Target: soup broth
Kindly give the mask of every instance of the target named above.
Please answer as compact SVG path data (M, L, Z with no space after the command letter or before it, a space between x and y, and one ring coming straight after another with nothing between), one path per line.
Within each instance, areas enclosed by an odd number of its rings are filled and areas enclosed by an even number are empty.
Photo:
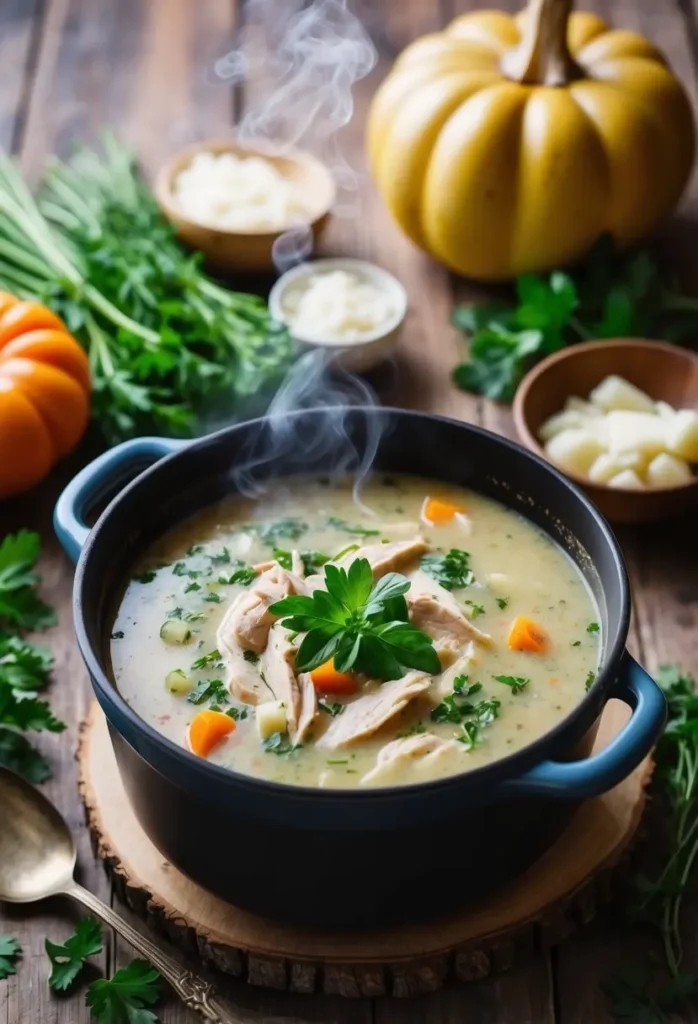
M263 779L312 787L361 787L415 783L473 769L516 751L550 730L578 704L596 675L601 641L598 610L578 568L552 540L523 518L490 499L445 484L417 478L377 475L363 487L360 505L354 499L350 482L292 478L253 502L235 497L199 515L165 536L147 554L127 586L113 626L110 661L120 694L143 719L176 743L196 747L193 720L208 708L225 715L234 726L205 752L211 762ZM284 617L268 612L272 599L324 590L326 559L348 571L354 561L366 557L376 582L395 571L410 583L404 597L411 624L426 633L441 663L436 673L406 668L402 679L371 679L364 672L296 671L297 650L303 638L280 624Z

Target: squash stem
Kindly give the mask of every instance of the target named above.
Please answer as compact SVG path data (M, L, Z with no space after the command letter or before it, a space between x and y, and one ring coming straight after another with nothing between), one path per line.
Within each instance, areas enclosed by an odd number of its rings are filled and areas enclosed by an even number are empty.
M501 71L506 77L523 84L554 86L562 86L585 75L570 53L567 41L568 20L575 0L530 0L521 42L513 49L505 54L501 63Z

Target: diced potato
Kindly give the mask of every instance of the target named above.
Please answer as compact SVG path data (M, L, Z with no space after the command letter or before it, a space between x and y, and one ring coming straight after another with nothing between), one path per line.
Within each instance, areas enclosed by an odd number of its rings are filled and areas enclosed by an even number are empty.
M508 575L503 573L496 572L494 573L489 573L485 578L488 585L494 590L498 590L505 588L509 585L510 579Z
M645 460L638 452L616 453L605 452L597 458L589 469L588 476L591 481L597 483L606 483L615 476L627 469L632 469L641 477L645 466Z
M649 458L665 450L667 443L667 421L654 414L649 414L624 410L614 410L607 415L609 450L614 453L639 452Z
M670 487L679 485L689 481L693 478L689 465L685 461L667 453L661 453L652 460L647 469L647 482L650 487Z
M555 414L547 419L540 428L539 432L539 436L542 441L546 442L563 431L569 429L583 429L586 424L586 417L582 416L579 412L567 410Z
M693 410L678 410L672 420L667 423L666 430L666 447L673 454L690 462L698 462L698 414Z
M171 693L179 695L189 693L194 687L194 680L181 669L174 669L168 673L165 679L165 685L167 690Z
M604 450L604 445L589 432L579 429L570 429L558 434L547 443L545 450L551 460L565 470L580 475L586 475L590 467L595 460Z
M270 701L262 703L257 706L255 714L257 729L260 738L265 739L277 732L284 733L287 729L287 724L286 707L283 701Z
M590 394L589 398L592 404L606 411L619 410L627 410L650 413L654 413L654 403L648 395L632 384L617 375L611 375L603 380Z
M666 402L661 400L654 403L655 413L663 419L673 419L676 413L676 410Z
M612 478L608 481L608 487L616 489L625 489L642 490L646 489L643 482L634 470L630 469L626 469Z
M192 638L192 632L189 626L185 621L178 619L168 619L162 624L159 634L162 640L169 644L185 644L190 642Z
M588 418L597 418L603 415L602 410L589 402L576 396L571 396L566 399L565 407L565 411L576 412Z

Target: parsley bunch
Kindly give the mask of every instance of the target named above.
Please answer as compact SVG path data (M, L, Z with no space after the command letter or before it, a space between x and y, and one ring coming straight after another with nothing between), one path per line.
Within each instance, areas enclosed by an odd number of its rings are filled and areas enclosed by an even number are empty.
M285 328L273 322L263 299L222 288L202 272L200 254L185 253L147 186L136 173L132 155L110 135L104 135L102 156L83 148L66 164L53 158L46 170L38 198L34 199L12 159L0 154L0 288L45 302L60 315L88 353L93 380L92 413L106 442L113 443L140 434L190 435L215 419L229 419L233 412L254 411L259 394L273 389L291 363L293 348Z
M296 657L296 668L300 671L310 671L332 658L336 669L341 672L352 670L382 680L401 678L409 668L436 674L442 670L431 637L409 622L405 595L411 582L400 573L388 573L374 585L370 563L365 559L356 559L347 571L333 564L325 565L325 590L319 589L310 596L292 596L275 603L270 609L273 614L283 616L282 625L293 632L306 633Z
M515 283L516 299L514 304L501 302L457 307L453 314L453 323L470 336L469 360L454 369L453 378L461 388L501 401L511 401L520 379L529 368L547 355L575 342L601 338L626 337L661 337L668 340L680 341L698 332L698 300L683 296L675 286L667 281L651 255L645 250L616 255L610 238L604 236L596 245L583 265L571 272L556 270L546 277L533 274L522 274Z
M683 971L682 910L684 897L693 884L698 856L698 695L693 677L673 665L664 665L657 671L657 681L663 690L668 703L668 723L656 749L656 769L655 776L667 804L670 843L663 862L652 878L640 873L633 881L634 898L631 910L633 918L655 928L661 940L668 981L640 965L632 965L607 980L604 986L616 1021L643 1021L649 1024L667 1024L672 1012L685 1007L687 1000L698 995L698 974Z
M43 782L50 774L48 762L33 746L23 733L30 731L61 732L66 725L54 716L48 703L36 695L46 687L53 658L45 648L27 641L16 633L16 629L41 629L55 623L55 612L40 599L36 591L40 578L35 569L40 547L39 535L24 529L15 534L7 535L0 545L0 763L21 774L32 782Z

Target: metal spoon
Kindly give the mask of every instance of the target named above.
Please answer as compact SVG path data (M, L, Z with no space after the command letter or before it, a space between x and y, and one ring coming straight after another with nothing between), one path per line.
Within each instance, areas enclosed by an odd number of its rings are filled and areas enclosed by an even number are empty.
M161 973L187 1006L214 1024L244 1024L217 1001L212 985L186 970L91 893L76 882L73 877L76 860L76 849L67 825L55 807L38 791L20 777L0 766L0 900L17 903L33 902L58 894L68 895L85 905L126 940Z

